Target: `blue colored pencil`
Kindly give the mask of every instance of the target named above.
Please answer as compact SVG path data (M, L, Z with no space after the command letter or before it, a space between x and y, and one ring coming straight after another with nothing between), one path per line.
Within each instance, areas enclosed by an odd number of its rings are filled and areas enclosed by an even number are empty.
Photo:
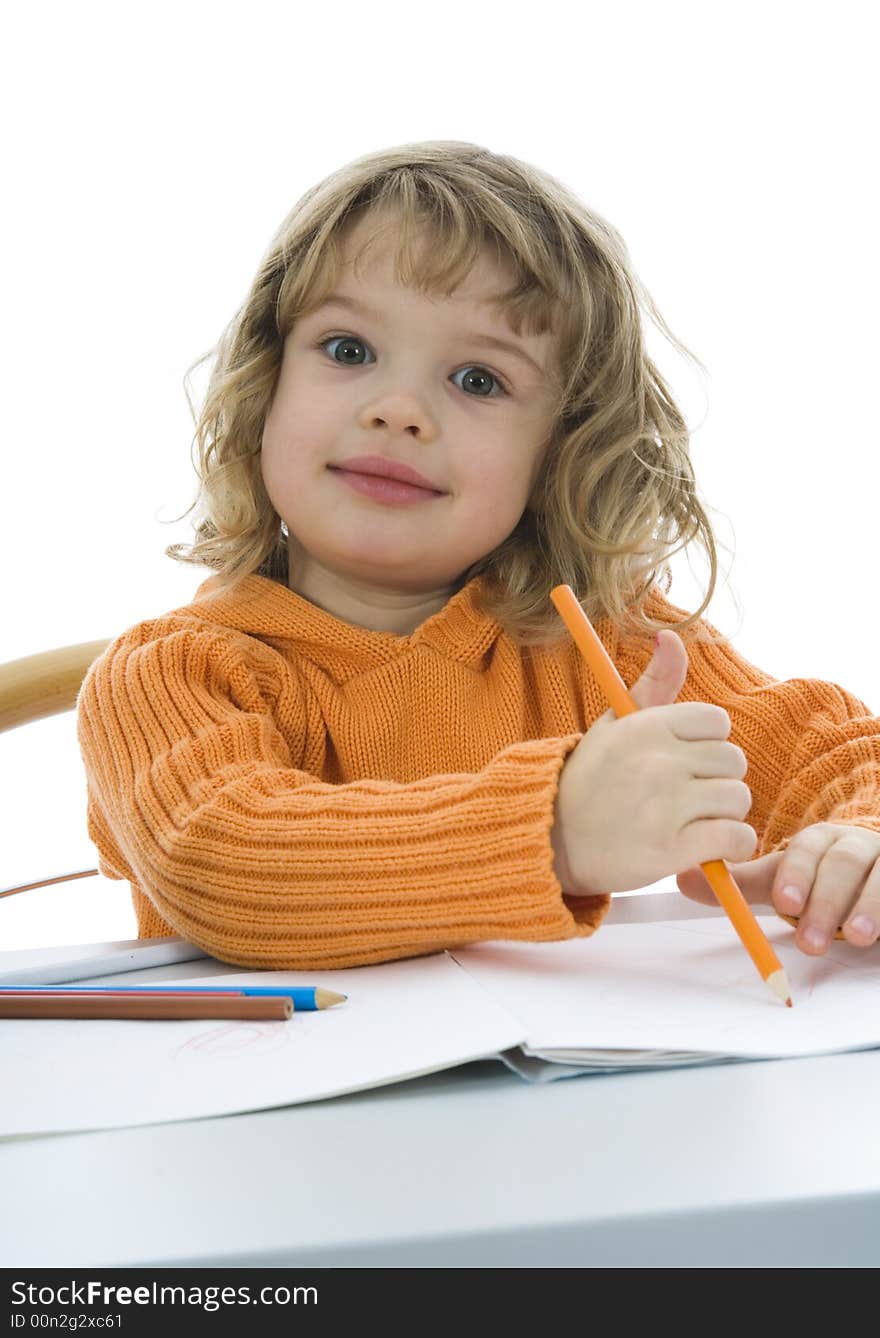
M238 997L245 996L290 998L296 1011L308 1011L326 1008L345 1000L348 996L320 987L294 987L272 986L253 987L239 986L226 987L196 986L177 986L170 984L166 986L124 986L84 987L66 986L0 987L0 996L13 997L53 996L74 997L112 995L116 997L135 997L149 995L181 995L188 994L212 997Z

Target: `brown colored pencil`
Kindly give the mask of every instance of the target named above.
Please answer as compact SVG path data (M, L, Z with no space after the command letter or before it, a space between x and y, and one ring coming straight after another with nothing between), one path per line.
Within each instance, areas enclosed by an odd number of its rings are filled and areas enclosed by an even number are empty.
M700 866L722 907L762 977L776 997L790 1007L792 1003L788 981L780 961L723 860L703 861ZM598 682L617 717L639 710L617 669L570 586L563 584L551 590L550 597Z
M191 1020L195 1019L286 1020L293 1015L293 1003L290 997L279 996L207 997L181 996L98 997L81 995L12 997L0 996L0 1019L92 1019Z

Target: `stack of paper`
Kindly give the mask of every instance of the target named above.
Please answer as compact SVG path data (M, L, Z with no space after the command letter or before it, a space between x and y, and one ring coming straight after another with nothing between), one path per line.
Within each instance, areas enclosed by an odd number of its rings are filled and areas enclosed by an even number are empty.
M297 1013L288 1022L8 1020L0 1022L0 1064L10 1080L0 1104L0 1136L113 1127L213 1116L309 1101L410 1078L478 1059L498 1058L529 1080L698 1064L793 1057L880 1046L880 946L862 950L837 941L818 959L796 949L793 929L775 915L758 917L788 976L795 1006L787 1008L769 991L725 916L604 926L593 938L546 944L490 943L432 956L349 970L318 972L233 972L209 960L189 967L192 983L319 985L347 994L345 1003L320 1012ZM6 956L7 977L28 966ZM112 983L135 984L137 972L129 972Z
M455 959L483 988L521 1022L524 1035L518 1047L503 1058L526 1077L541 1080L579 1073L667 1067L736 1060L784 1058L880 1046L880 944L865 950L836 940L822 957L808 957L795 946L793 929L774 915L757 917L785 969L795 1005L789 1009L776 999L761 978L726 917L604 927L590 939L547 944L491 943L454 952Z

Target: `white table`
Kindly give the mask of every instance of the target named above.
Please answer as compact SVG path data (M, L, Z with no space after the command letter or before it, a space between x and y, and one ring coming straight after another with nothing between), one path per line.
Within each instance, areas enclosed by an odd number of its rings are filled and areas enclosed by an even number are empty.
M492 1060L396 1085L299 1106L228 1117L91 1133L0 1141L0 1254L3 1267L345 1267L709 1267L872 1267L880 1263L880 1050L814 1058L568 1079L547 1085L531 1085ZM166 980L216 969L209 961L157 968L137 979Z

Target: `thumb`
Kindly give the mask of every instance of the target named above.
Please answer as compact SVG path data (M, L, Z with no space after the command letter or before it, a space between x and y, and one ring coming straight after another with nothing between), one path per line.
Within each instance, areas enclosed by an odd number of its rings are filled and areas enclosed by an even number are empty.
M680 637L672 629L664 628L658 635L658 642L651 659L640 677L628 691L639 709L670 704L676 701L686 679L688 667L688 653Z
M774 851L748 861L727 864L728 869L744 898L750 904L772 906L772 891L782 852ZM701 867L695 866L675 875L679 890L689 899L708 905L717 904L717 898Z

